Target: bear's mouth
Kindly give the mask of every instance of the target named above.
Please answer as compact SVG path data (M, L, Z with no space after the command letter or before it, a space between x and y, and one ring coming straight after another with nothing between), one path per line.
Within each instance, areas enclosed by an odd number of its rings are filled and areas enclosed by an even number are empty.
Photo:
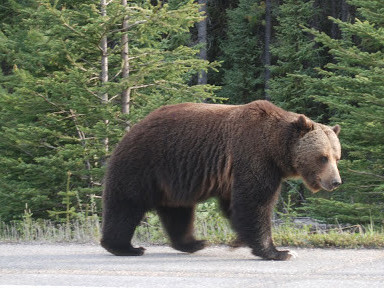
M327 191L330 192L334 191L338 186L335 186L330 183L322 181L319 182L321 183L319 183L322 189Z
M304 183L309 190L313 193L316 193L322 189L324 189L320 183L320 179L314 179L311 181L306 180L308 179L302 178L304 181Z
M310 179L306 178L303 177L304 182L308 188L309 189L314 193L316 193L321 190L326 190L324 191L330 192L334 191L340 184L339 185L335 185L328 181L325 181L318 177Z

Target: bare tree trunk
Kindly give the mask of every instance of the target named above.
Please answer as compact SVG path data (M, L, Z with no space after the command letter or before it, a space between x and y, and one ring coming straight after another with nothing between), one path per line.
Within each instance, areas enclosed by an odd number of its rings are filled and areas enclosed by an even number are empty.
M197 24L198 36L198 42L201 46L199 55L200 59L207 60L207 0L198 0L199 7L199 11L203 13L204 19ZM203 70L199 72L198 79L198 85L202 85L207 84L207 73Z
M102 53L101 64L101 82L103 86L108 82L108 63L107 36L105 32L101 40L100 45ZM107 16L106 7L106 0L101 0L101 14L104 18L105 17ZM109 102L108 101L108 93L103 93L101 99L103 103Z
M265 72L265 99L269 101L270 100L269 91L268 93L269 88L270 74L270 69L271 59L270 50L271 30L271 0L266 0L266 4L265 23L265 53L264 58Z
M108 44L106 32L104 32L104 34L100 42L100 47L102 52L101 65L101 83L104 88L105 85L109 80L108 77L108 48L107 46ZM101 9L101 13L102 17L106 17L107 15L107 11L106 9L107 5L106 0L102 0L100 1ZM108 98L108 94L107 92L103 92L102 96L101 94L101 99L102 103L107 104L109 99ZM105 151L108 152L109 148L109 141L108 137L106 138L105 138L103 142L104 142ZM105 125L108 125L109 121L105 119Z
M122 27L123 29L123 34L121 39L122 51L121 53L122 57L122 76L123 80L128 80L129 74L129 49L128 40L129 42L128 35L128 20L127 22L128 16L124 16ZM125 114L129 114L130 112L130 92L131 90L127 87L123 89L121 100L122 102L122 113ZM121 4L124 10L127 5L127 0L121 0ZM129 129L129 126L127 126L127 129Z

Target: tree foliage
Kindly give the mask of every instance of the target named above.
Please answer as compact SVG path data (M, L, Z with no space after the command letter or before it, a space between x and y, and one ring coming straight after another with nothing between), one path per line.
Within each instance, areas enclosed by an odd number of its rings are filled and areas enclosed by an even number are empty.
M228 29L227 38L222 42L223 58L223 74L222 87L218 94L222 97L229 99L229 102L238 104L242 103L246 103L256 99L260 99L264 98L264 66L262 61L263 45L263 29L262 22L265 11L265 7L263 7L261 1L244 0L240 0L237 8L228 11Z
M336 199L347 201L375 204L380 211L384 200L384 128L384 100L383 96L384 70L383 62L384 42L384 28L382 18L377 12L384 10L384 4L380 1L349 1L358 7L358 16L353 23L343 22L336 19L331 19L340 26L343 35L343 39L334 39L323 33L312 31L315 36L315 40L329 49L329 52L335 60L317 71L319 76L307 79L307 88L316 100L326 104L333 112L332 121L340 123L343 128L341 136L344 151L343 155L344 159L340 165L344 180L344 184L339 191L334 194Z
M111 1L107 7L107 17L100 16L100 8L95 1L62 1L32 0L22 4L12 0L7 3L15 16L1 23L0 60L3 68L0 77L0 121L1 125L0 142L0 199L2 208L0 216L4 221L21 216L26 202L36 217L46 217L48 210L66 208L60 199L62 192L66 192L67 173L71 173L70 190L75 191L83 203L87 203L93 194L100 195L106 160L114 146L123 134L127 123L131 125L158 106L171 103L202 100L212 96L213 87L209 85L193 85L187 84L195 73L215 66L197 58L198 47L187 46L189 28L201 18L196 4L191 1L171 1L167 4L154 6L147 2L138 1L132 2L124 8L119 1ZM130 52L129 78L121 79L121 33L128 33ZM100 83L101 65L100 39L106 35L108 40L109 83ZM131 89L131 112L128 116L121 113L120 95L123 88ZM121 25L124 15L128 15L128 32L123 31ZM102 101L105 92L109 95L108 102ZM76 197L72 197L73 205L77 205ZM108 147L104 142L108 138Z
M384 5L381 1L349 1L358 7L357 17L353 23L331 18L340 27L343 37L339 39L333 39L327 34L312 30L316 41L328 49L334 60L318 70L316 77L305 77L307 91L315 100L327 105L332 112L331 120L338 123L342 126L341 139L343 147L343 159L340 163L340 168L344 182L340 189L333 193L333 199L350 203L364 203L369 206L370 215L376 220L382 216L384 197L384 128L384 89L383 57L384 47L384 28L382 18L377 12L383 11Z
M305 114L321 121L325 121L319 111L325 111L321 104L315 102L309 96L303 81L298 75L306 75L310 76L315 74L314 68L322 65L324 60L322 47L317 46L311 35L303 30L303 26L308 25L319 12L314 6L314 1L296 0L288 0L280 5L276 14L277 24L275 28L276 33L274 42L271 51L276 60L272 68L272 72L273 78L270 84L270 91L271 99L278 105L288 110L303 113L305 110Z
M339 166L345 184L332 194L319 193L315 198L329 198L322 202L307 198L309 194L301 184L291 182L284 186L279 209L292 212L298 206L304 205L308 215L324 219L324 211L340 209L345 217L338 215L338 219L358 222L370 218L378 222L383 212L384 192L384 107L383 96L384 4L381 0L271 0L271 17L266 17L266 1L240 0L236 1L218 0L207 1L207 39L199 39L195 24L203 20L196 1L184 0L155 1L134 0L123 6L119 0L107 1L106 16L101 16L100 1L46 0L4 0L0 5L0 189L1 220L9 220L21 217L26 203L36 218L56 217L73 216L101 194L104 171L110 153L125 131L154 109L162 105L180 102L226 99L228 103L239 104L269 96L272 102L288 110L306 114L316 121L331 125L338 123L342 126L340 137L344 157ZM108 40L104 55L108 60L108 82L101 81L101 42L103 38ZM122 39L128 39L128 66L122 64ZM129 94L129 115L122 111L122 90ZM208 85L195 85L201 70L208 71ZM202 61L198 56L201 47L196 43L206 43L208 61ZM270 31L270 50L266 44L266 30Z

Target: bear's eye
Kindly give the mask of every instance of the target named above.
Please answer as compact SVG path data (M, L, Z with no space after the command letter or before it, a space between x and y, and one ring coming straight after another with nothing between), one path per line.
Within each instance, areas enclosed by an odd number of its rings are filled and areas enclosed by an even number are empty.
M328 157L326 156L322 156L321 158L321 162L324 164L326 164L328 161Z

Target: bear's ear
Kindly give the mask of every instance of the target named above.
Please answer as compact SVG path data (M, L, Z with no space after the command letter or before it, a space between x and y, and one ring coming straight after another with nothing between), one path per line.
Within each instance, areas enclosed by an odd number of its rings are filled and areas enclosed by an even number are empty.
M301 137L305 135L307 133L313 130L314 130L314 125L312 121L303 115L300 115L296 121L295 120L294 125L299 132Z
M337 136L339 135L341 129L340 125L336 125L332 127L332 129Z

